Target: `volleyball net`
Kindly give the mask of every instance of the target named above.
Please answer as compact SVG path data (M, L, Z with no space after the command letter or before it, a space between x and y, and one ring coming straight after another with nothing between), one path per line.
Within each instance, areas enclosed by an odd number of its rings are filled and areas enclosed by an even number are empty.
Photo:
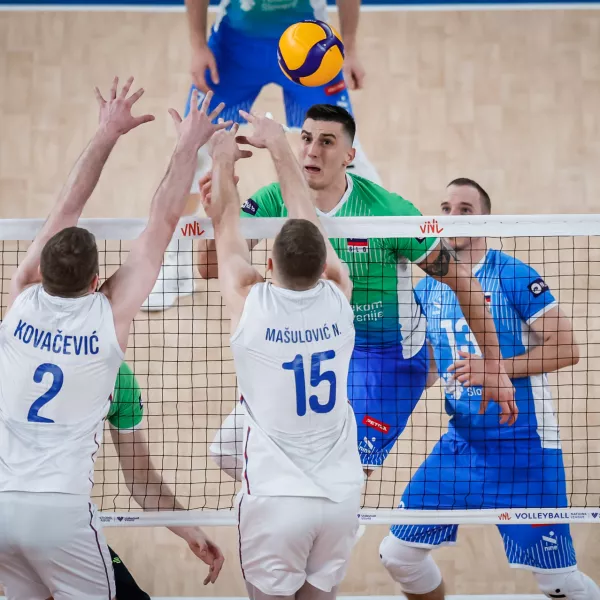
M482 445L471 456L472 473L463 463L460 472L445 463L420 475L430 482L454 480L462 495L470 495L469 508L449 506L444 498L429 510L398 509L404 490L448 428L447 407L463 393L443 377L427 389L414 409L406 427L382 467L374 469L364 488L361 518L364 523L412 523L417 524L575 522L600 522L600 301L600 215L539 215L519 216L371 218L323 218L328 235L351 249L349 269L360 275L358 265L383 238L485 238L487 245L527 264L540 274L571 323L580 354L578 364L550 373L532 385L534 415L520 413L519 419L536 419L541 437L557 416L565 473L559 463L541 464L537 482L566 480L567 506L540 506L537 494L523 501L524 480L514 481L515 494L520 494L517 507L503 495L492 509L476 496L483 488L493 489L495 478L532 476L531 464L510 439ZM156 510L142 511L129 492L107 422L104 442L96 462L93 496L105 525L235 525L234 502L240 485L222 471L211 457L209 449L217 432L240 400L229 343L229 322L216 279L204 280L195 272L195 293L181 298L173 307L161 312L140 312L132 326L126 360L141 388L144 417L137 430L146 435L152 465L186 510L163 509L159 499L164 488L149 481L142 493L155 501ZM102 281L124 262L131 244L144 228L145 220L85 219L80 222L97 236ZM39 220L0 220L2 308L6 306L10 279L43 221ZM248 240L263 240L251 250L253 263L268 279L267 262L271 241L284 223L283 219L242 219L243 234ZM181 244L180 261L190 264L195 260L190 249L193 240L214 238L210 220L189 218L181 220L175 234ZM445 318L439 298L431 300L431 322L436 311L441 315L431 327L442 328L454 350L475 351L467 325ZM355 315L368 327L371 312L375 327L381 306L368 299ZM522 346L542 342L520 322ZM414 286L425 275L420 269L401 262L398 268L411 270ZM398 293L401 313L414 307L412 300ZM371 421L374 435L387 427L382 418ZM475 387L466 395L466 404L480 402ZM390 260L389 248L382 244L378 260ZM380 290L391 286L382 268ZM378 298L377 280L370 278L374 298ZM512 328L509 312L497 316ZM529 287L529 292L534 298L541 289Z

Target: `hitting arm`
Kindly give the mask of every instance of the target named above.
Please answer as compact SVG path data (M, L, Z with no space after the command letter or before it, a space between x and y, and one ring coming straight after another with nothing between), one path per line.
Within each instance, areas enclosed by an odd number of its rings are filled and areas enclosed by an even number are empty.
M112 277L107 280L101 289L111 301L117 334L122 350L126 349L130 326L142 303L147 297L155 284L162 262L164 253L178 222L182 215L195 170L197 153L200 147L208 141L214 132L227 126L232 123L211 124L222 109L222 104L208 116L207 111L213 93L208 93L200 109L198 108L197 91L194 91L190 113L183 122L175 110L170 111L178 129L179 138L166 174L158 188L151 205L149 218L146 228L134 244L125 262Z
M311 200L310 190L299 165L289 144L281 125L269 118L255 115L240 111L242 117L253 125L254 131L252 135L239 140L259 148L267 148L271 155L277 174L281 189L282 196L290 218L305 219L315 224L321 232L325 241L327 249L326 267L324 273L324 277L334 282L350 300L352 285L348 272L334 250L318 217L314 206Z
M251 156L252 152L239 150L235 138L238 128L237 123L229 131L220 133L214 137L211 150L213 162L212 188L211 194L202 196L204 210L213 222L215 241L214 241L219 272L220 291L230 312L232 332L236 329L243 310L246 298L252 286L264 279L252 265L250 251L246 239L242 236L240 224L240 200L236 185L234 173L235 162L239 159Z
M94 89L100 108L99 128L75 164L60 194L56 203L44 225L30 246L25 257L12 278L8 303L8 309L17 296L28 286L41 281L39 270L41 253L48 240L61 230L76 225L86 204L95 188L110 154L120 136L141 124L153 120L154 116L146 115L135 118L131 115L131 107L143 95L143 90L139 90L129 98L126 98L134 78L129 79L117 98L118 78L115 77L108 102L104 101L98 89Z

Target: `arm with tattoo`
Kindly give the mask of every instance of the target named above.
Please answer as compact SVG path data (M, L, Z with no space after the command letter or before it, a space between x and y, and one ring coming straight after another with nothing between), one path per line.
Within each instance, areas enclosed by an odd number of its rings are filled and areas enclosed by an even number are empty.
M481 286L471 271L471 266L458 262L456 254L447 241L442 239L439 247L432 252L418 265L430 276L450 287L455 293L465 318L483 354L486 383L483 388L481 412L484 412L490 400L500 403L502 414L501 423L513 424L516 419L517 411L514 401L514 389L502 365L499 344L494 322L491 315L486 309L485 300Z

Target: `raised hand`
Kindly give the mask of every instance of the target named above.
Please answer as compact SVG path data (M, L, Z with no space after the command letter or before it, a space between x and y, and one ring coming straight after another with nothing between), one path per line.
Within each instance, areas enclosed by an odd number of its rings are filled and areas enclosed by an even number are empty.
M169 109L169 112L175 124L178 135L179 144L187 148L191 147L197 150L206 144L217 131L224 129L232 125L232 121L213 123L222 111L225 105L221 102L209 115L207 112L213 96L212 90L207 93L200 107L198 107L198 90L194 90L192 94L189 113L184 120L175 109Z
M144 123L146 123L154 120L154 116L149 114L135 117L130 113L133 106L143 94L144 90L141 88L129 97L127 95L135 78L130 77L122 88L121 92L117 94L119 81L115 76L110 92L108 100L105 100L97 87L95 87L95 95L100 108L99 115L99 124L112 134L118 136L122 135Z
M248 136L237 136L238 143L248 144L257 148L266 148L272 143L280 139L285 136L285 132L283 126L271 118L264 115L259 115L255 113L250 113L240 110L239 113L253 128L252 134Z
M212 171L210 171L200 178L199 183L200 194L202 203L206 202L210 205L212 190ZM234 175L234 183L236 186L239 181L239 176Z
M244 150L240 149L236 140L239 124L235 123L229 131L224 130L217 133L212 138L209 152L214 161L222 158L230 159L234 162L242 158L247 158L252 156L252 152L248 150Z

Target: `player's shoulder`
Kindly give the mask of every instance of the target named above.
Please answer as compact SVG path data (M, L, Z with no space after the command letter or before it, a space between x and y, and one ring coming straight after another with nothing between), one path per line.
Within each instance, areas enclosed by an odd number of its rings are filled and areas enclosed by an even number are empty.
M500 250L493 249L488 251L485 261L486 268L495 270L498 276L502 280L507 279L513 281L520 277L522 277L526 274L533 274L537 276L537 272L531 266L514 256Z
M242 204L241 210L248 215L253 216L277 216L272 213L279 212L284 205L280 184L277 182L264 186L258 190Z
M436 287L441 287L438 281L433 278L429 276L424 276L426 277L421 278L418 283L414 287L414 293L420 298L426 300L427 295L435 290Z
M354 174L349 174L353 184L353 195L363 203L366 204L369 211L372 216L421 216L421 212L412 203L396 193L391 192L380 185L369 180Z

